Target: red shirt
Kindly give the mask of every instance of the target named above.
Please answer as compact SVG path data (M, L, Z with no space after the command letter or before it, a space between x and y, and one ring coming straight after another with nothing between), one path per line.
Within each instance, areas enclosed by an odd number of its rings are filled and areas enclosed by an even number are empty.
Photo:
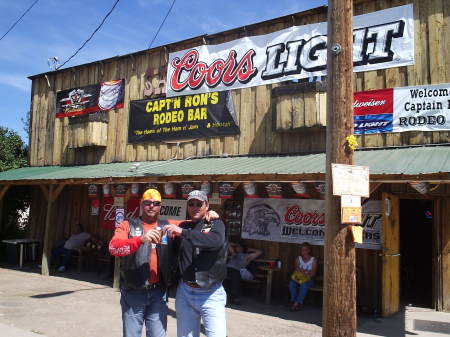
M142 243L140 236L129 238L128 236L130 227L129 222L125 219L115 230L115 232L109 244L109 251L111 255L120 257L121 256L126 256L135 252L138 250ZM158 272L158 268L157 257L156 249L152 249L149 259L149 266L150 270L149 283L151 284L159 282ZM157 226L157 221L149 224L142 221L144 233L151 229L155 229ZM178 226L183 220L169 220L169 224L173 224Z

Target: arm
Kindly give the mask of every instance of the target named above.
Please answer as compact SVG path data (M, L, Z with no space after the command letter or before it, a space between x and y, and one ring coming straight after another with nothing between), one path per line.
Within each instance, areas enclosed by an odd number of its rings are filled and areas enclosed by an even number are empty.
M109 251L111 255L116 256L126 256L131 254L135 252L139 248L142 243L141 238L139 237L128 238L129 229L129 225L128 221L123 221L115 230L115 232L109 244Z
M152 229L148 231L143 235L139 237L128 238L129 229L129 225L128 221L123 221L116 229L114 235L109 244L109 251L111 255L116 256L126 256L131 254L137 251L141 244L145 242L149 242L158 243L160 240L160 233L157 229Z
M312 266L312 270L308 271L307 272L306 274L310 276L312 278L316 275L318 266L318 264L316 259L314 259Z
M182 228L174 225L169 225L165 227L169 234L170 235L180 236L184 239L189 240L193 246L204 249L209 249L213 250L218 249L222 246L225 240L225 226L221 220L214 220L212 223L212 227L208 233L204 233L200 231Z
M249 248L248 250L247 248L248 255L247 253L246 260L247 264L248 264L252 261L258 257L262 254L262 251L258 249Z

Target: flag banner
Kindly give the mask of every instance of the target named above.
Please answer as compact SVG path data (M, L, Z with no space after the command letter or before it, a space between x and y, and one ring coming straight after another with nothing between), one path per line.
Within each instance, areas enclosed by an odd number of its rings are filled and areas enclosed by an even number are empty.
M202 93L257 86L309 77L326 75L327 59L327 22L300 26L295 26L268 34L242 38L216 45L204 45L175 52L169 54L166 93L168 97L198 93ZM414 29L413 6L409 4L357 16L353 20L353 57L354 71L358 72L410 65L414 64Z
M130 101L130 105L128 135L128 143L137 143L149 141L179 140L232 135L239 134L239 129L237 125L233 102L229 91L226 91L159 99Z
M116 109L123 108L124 96L124 87L125 79L102 82L97 84L74 88L57 92L56 99L56 117L60 118L72 116L76 116L103 111L107 111L111 109Z
M259 198L257 199L244 199L242 230L241 235L243 239L251 239L278 242L298 243L307 242L313 245L324 245L325 233L325 200L303 199L279 199ZM359 248L374 249L381 249L381 230L382 218L380 201L374 200L370 200L363 205L362 213L363 243L355 245Z
M450 131L450 84L440 84L438 85L416 86L393 88L360 92L354 93L354 116L355 134L368 134L392 132L421 131Z

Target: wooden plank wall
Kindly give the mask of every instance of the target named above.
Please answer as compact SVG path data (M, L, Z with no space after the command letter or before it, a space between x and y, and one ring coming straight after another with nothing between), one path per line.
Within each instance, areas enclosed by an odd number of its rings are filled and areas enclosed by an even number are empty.
M31 165L66 165L123 161L163 160L196 156L218 155L224 153L233 154L325 151L325 130L303 130L281 134L273 131L274 125L286 121L273 119L272 112L281 104L270 97L271 89L281 84L233 90L232 94L241 131L240 135L217 138L199 139L178 145L159 142L151 142L139 144L127 144L128 109L130 100L142 99L145 82L145 73L150 65L155 70L151 81L156 86L160 78L160 67L166 64L167 53L204 44L216 44L233 40L240 37L264 34L292 26L326 21L326 13L318 11L306 15L299 13L289 18L281 18L266 24L257 24L225 34L217 34L204 41L199 38L191 41L158 48L130 55L67 69L48 75L48 81L43 75L33 80L32 132L30 146ZM446 0L432 0L425 2L417 0L382 0L378 1L358 1L355 5L355 15L413 2L414 6L415 26L415 65L411 66L359 73L355 74L354 90L358 91L400 86L445 83L450 82L450 51L446 46L450 45L450 3ZM55 95L56 91L125 77L125 108L110 111L106 147L75 149L68 148L69 138L68 118L54 119ZM359 144L364 147L390 146L449 142L449 132L409 132L358 136ZM283 112L294 116L294 128L304 116L291 107L310 104L309 100L298 103L299 97L293 97ZM314 123L304 119L301 124ZM280 113L279 118L285 118Z

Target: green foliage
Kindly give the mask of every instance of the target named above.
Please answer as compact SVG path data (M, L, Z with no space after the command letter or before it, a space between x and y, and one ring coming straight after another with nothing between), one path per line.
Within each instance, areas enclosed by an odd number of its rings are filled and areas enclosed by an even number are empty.
M8 170L22 167L27 166L27 149L24 143L21 138L16 132L5 127L0 127L0 172Z
M25 236L24 227L20 228L18 221L21 217L22 212L29 207L31 199L31 191L29 186L12 186L7 192L2 201L3 205L2 219L0 219L0 239ZM21 138L16 132L5 127L0 127L0 172L27 166L27 148Z

